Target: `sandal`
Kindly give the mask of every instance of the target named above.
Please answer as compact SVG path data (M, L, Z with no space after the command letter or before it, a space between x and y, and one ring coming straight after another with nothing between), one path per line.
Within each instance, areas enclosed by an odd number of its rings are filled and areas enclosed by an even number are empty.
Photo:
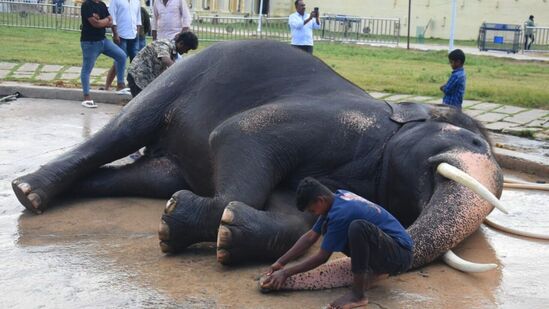
M92 100L85 100L80 104L83 106L87 108L96 108L99 106Z
M130 88L124 88L122 89L117 91L116 93L120 95L131 95L131 93Z

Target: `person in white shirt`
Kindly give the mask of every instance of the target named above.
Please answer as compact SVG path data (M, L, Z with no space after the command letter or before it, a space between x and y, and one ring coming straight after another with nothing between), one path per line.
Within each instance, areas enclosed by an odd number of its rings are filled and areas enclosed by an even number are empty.
M184 0L154 0L153 5L153 20L151 26L153 40L164 39L172 40L178 33L189 31L192 19L187 2Z
M291 45L304 51L311 54L313 53L313 29L320 29L320 24L318 10L316 7L309 15L305 11L306 7L303 0L297 0L295 3L296 12L290 15L288 21L291 32Z
M113 42L119 46L124 51L131 62L136 55L138 50L138 40L137 36L140 30L142 24L141 17L141 9L140 0L111 0L108 8L113 20L112 30L113 38ZM108 73L105 86L105 90L109 89L116 73L115 65L113 65Z

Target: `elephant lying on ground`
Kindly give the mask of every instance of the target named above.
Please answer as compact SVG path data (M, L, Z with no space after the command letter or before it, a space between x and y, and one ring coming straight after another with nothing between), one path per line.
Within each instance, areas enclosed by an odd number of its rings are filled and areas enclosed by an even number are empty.
M455 166L470 175L496 196L501 195L503 178L484 131L476 121L454 108L410 103L392 104L375 99L339 75L318 59L285 44L266 41L248 41L216 44L167 70L126 106L119 115L86 142L42 167L37 171L14 180L12 186L20 202L34 213L42 213L56 197L68 195L87 196L140 196L166 198L172 195L162 216L159 233L161 250L176 253L195 243L217 241L217 260L225 265L251 260L273 260L280 256L312 225L315 219L294 209L294 191L299 181L307 176L313 176L332 189L347 189L385 207L407 228L414 241L414 267L425 265L454 247L477 229L492 208L491 204L470 189L440 174ZM146 146L145 155L134 163L123 166L105 165Z

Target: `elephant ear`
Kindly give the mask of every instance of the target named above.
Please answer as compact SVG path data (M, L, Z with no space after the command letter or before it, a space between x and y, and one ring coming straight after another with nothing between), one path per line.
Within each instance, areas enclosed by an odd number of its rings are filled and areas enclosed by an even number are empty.
M432 118L432 109L427 105L409 102L397 103L393 103L385 102L390 106L392 110L392 116L389 118L399 124L404 124L409 122L420 121L424 121L428 119Z

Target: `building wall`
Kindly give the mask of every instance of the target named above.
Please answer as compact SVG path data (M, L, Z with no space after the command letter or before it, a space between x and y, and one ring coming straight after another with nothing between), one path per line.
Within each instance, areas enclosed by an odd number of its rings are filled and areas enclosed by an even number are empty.
M536 26L549 26L549 0L457 0L455 39L477 39L478 30L482 22L488 22L514 24L522 25L529 15L535 15ZM319 6L321 14L339 14L369 17L381 17L401 18L401 35L406 35L408 24L408 0L342 0L338 1L330 0L305 0L308 10ZM425 37L448 38L450 31L451 7L452 0L412 0L411 35L416 37L416 31L420 27L426 28ZM249 14L254 15L258 12L259 0L242 0L240 13L230 9L230 0L188 0L195 2L207 1L214 4L215 9L210 9L209 13L221 13ZM286 16L294 11L293 0L264 0L269 2L269 16ZM193 10L198 13L205 12L193 5Z
M478 35L478 30L482 22L504 23L521 25L527 20L529 15L534 15L536 25L549 25L549 0L456 0L456 26L455 39L476 39ZM380 17L395 17L401 19L401 35L406 35L408 24L408 0L387 0L383 1L363 0L330 1L326 0L312 0L306 2L308 10L318 5L322 13ZM450 33L451 7L452 0L413 0L411 14L411 35L416 36L417 27L425 27L429 24L424 37L448 38Z

